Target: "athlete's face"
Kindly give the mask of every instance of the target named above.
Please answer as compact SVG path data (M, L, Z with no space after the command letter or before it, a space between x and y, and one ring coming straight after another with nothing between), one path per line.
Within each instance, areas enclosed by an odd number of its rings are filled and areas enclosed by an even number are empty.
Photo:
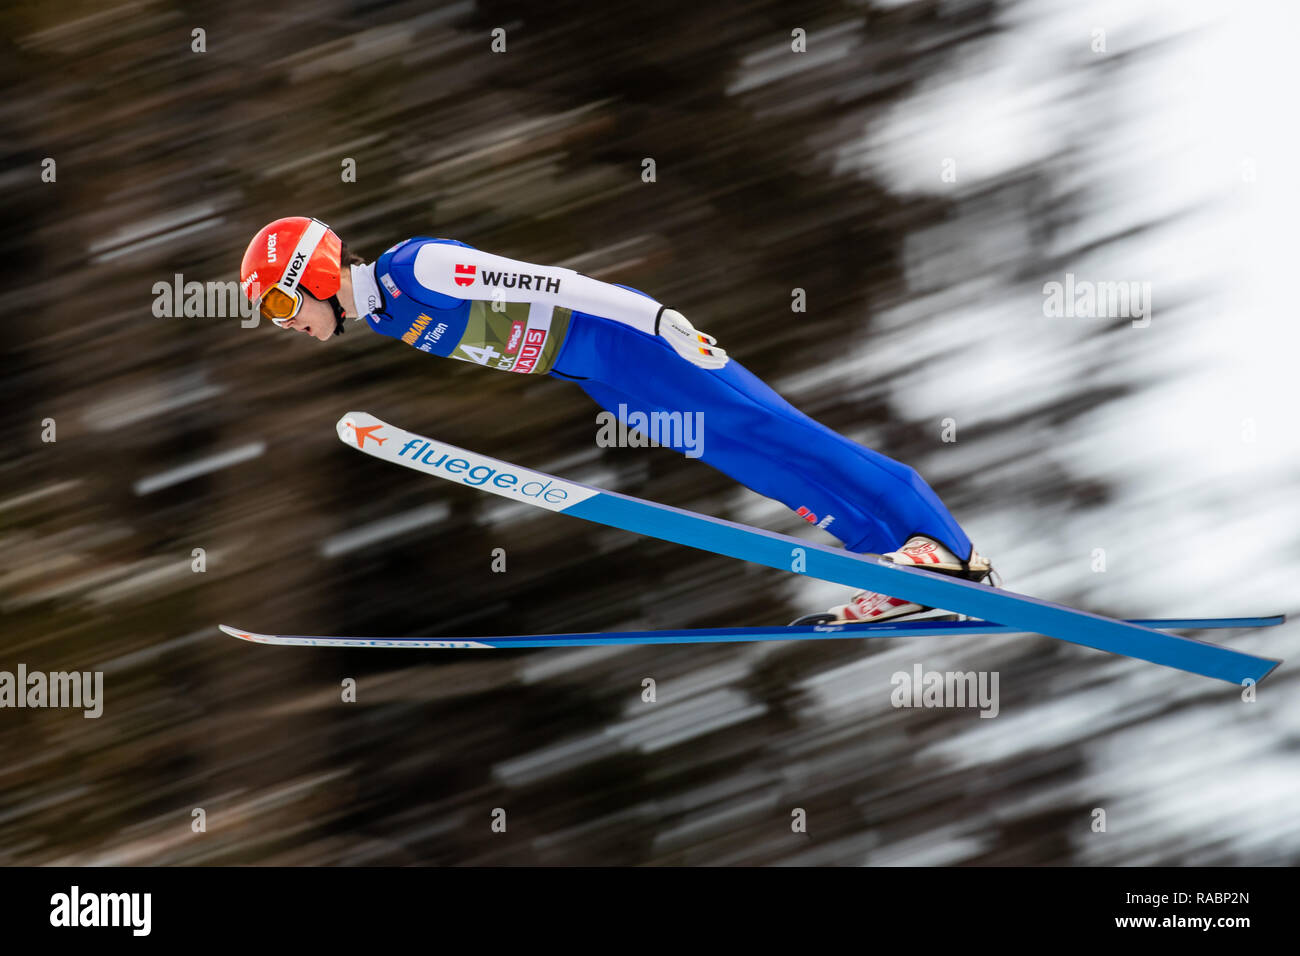
M302 305L297 314L282 327L293 331L304 332L322 341L328 341L333 337L336 324L334 312L329 303L314 298L304 292Z

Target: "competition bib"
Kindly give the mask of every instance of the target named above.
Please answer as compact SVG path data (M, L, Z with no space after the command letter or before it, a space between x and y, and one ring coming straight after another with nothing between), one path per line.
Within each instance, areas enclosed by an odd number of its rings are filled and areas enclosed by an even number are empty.
M569 327L571 315L570 309L535 303L503 303L501 311L494 310L490 302L479 300L472 302L463 336L448 357L507 371L525 374L550 372Z

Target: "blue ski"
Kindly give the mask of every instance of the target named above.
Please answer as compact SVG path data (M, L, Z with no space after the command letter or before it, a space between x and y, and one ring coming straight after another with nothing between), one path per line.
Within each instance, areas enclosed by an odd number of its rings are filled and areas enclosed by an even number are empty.
M1281 662L1081 611L1029 596L898 565L877 556L856 554L784 535L570 481L461 449L398 428L362 412L349 412L335 426L340 439L372 456L505 498L612 527L844 585L885 593L909 601L999 623L1020 632L1035 633L1237 684L1247 680L1258 682Z
M885 637L923 637L987 635L1017 633L1016 629L979 620L949 621L908 621L835 625L771 626L576 633L547 635L518 635L483 637L360 637L262 634L219 625L225 634L248 641L272 645L414 649L499 649L571 646L644 645L842 639ZM1270 627L1283 623L1283 615L1264 617L1187 619L1145 619L1128 622L1152 628L1209 629Z

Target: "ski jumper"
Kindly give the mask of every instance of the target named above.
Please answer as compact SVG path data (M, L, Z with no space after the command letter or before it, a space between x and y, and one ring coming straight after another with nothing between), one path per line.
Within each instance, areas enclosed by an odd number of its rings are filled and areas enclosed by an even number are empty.
M900 546L913 534L932 536L964 560L972 554L971 542L931 488L915 470L841 436L796 409L733 358L720 369L703 369L681 357L656 333L664 306L638 290L597 280L568 269L531 264L485 253L458 241L417 237L390 248L372 265L352 268L354 297L370 328L426 352L521 374L542 374L575 382L601 406L633 427L658 415L702 413L703 435L689 452L750 489L779 501L831 534L853 552L886 553ZM685 437L679 429L657 440L686 453Z

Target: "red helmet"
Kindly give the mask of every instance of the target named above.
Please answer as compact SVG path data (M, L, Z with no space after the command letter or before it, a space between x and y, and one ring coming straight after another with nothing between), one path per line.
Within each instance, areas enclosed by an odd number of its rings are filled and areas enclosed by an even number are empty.
M249 244L241 262L240 288L253 303L261 303L262 312L278 324L293 317L301 306L300 287L319 300L328 301L335 297L340 287L341 240L327 225L318 220L305 217L289 217L276 220L260 230Z

